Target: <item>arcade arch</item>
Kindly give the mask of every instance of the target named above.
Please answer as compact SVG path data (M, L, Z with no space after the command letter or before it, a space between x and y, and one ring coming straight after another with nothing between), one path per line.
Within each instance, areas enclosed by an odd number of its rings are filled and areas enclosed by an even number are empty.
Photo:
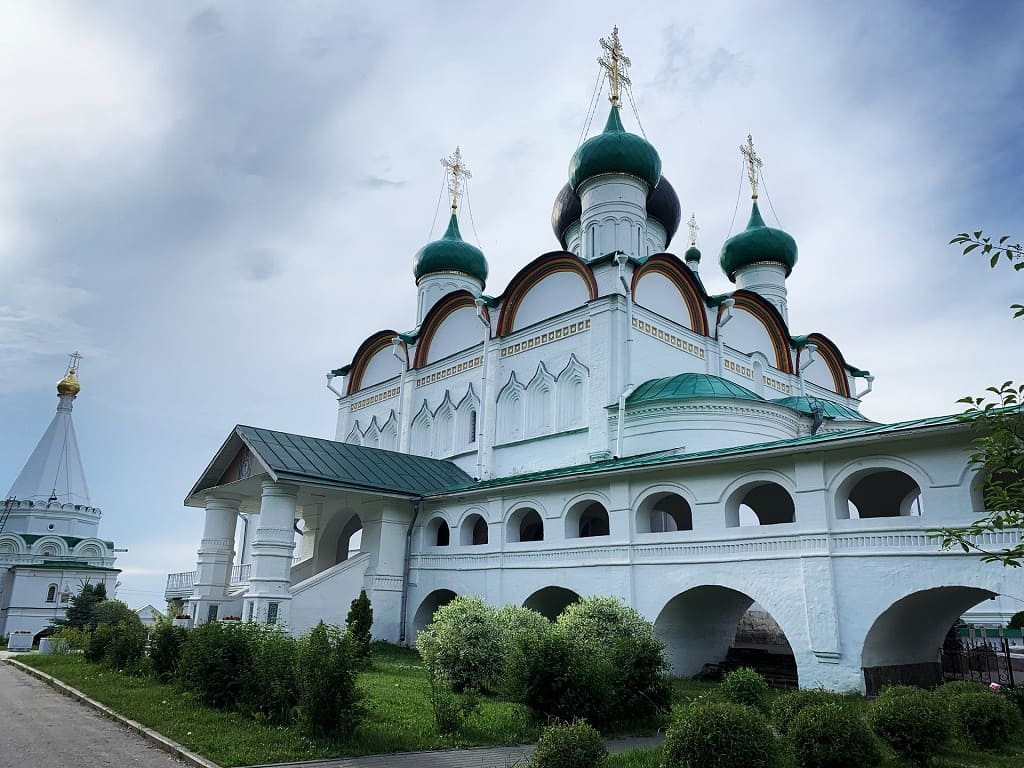
M488 527L486 522L480 514L474 513L467 516L460 526L460 544L464 546L470 546L483 545L488 543Z
M782 486L772 481L760 481L743 486L731 495L726 505L726 527L775 525L795 522L795 507L792 495Z
M413 637L425 630L432 620L435 612L441 607L448 604L458 596L454 591L447 589L437 589L428 594L420 604L415 613L413 621Z
M507 542L535 542L544 540L544 523L538 511L531 507L523 507L516 510L510 517L507 524L506 537Z
M686 499L677 493L669 492L658 492L646 497L638 507L636 517L636 533L663 533L693 530L692 508Z
M602 503L594 500L582 500L571 506L565 516L565 538L586 538L600 536L606 536L610 534L610 525L608 511Z
M572 590L563 587L549 586L536 591L526 598L523 604L524 607L536 611L550 620L554 621L568 606L580 600L581 596Z
M887 468L864 469L853 474L840 485L836 501L836 514L839 519L859 519L911 516L921 516L923 512L921 488L916 480L903 471Z

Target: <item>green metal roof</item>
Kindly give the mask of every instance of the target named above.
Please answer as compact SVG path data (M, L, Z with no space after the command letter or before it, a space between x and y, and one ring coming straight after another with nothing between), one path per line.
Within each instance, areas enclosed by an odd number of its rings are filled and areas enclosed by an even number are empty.
M675 376L650 380L639 385L627 399L627 405L636 405L653 401L717 398L726 398L761 401L761 397L742 386L713 375L693 373L686 373Z
M875 435L894 434L932 427L962 424L965 428L970 418L962 414L926 418L891 424L873 425L776 441L684 454L661 452L599 462L595 462L499 478L447 488L448 493L515 485L567 476L581 476L632 468L646 468L664 465L681 464L715 458L721 458L761 452L782 448L814 448L857 438Z
M84 561L76 561L74 560L62 561L45 560L41 563L30 563L28 564L16 563L11 566L19 569L42 570L64 570L87 571L120 572L120 569L91 565Z
M856 410L843 405L819 398L815 398L823 407L825 418L840 421L869 421ZM782 405L807 415L812 415L811 398L800 396L792 396L773 400L772 402Z
M452 486L471 482L472 478L452 462L311 437L240 425L235 431L274 475L279 480L326 482L331 485L417 496L439 491Z

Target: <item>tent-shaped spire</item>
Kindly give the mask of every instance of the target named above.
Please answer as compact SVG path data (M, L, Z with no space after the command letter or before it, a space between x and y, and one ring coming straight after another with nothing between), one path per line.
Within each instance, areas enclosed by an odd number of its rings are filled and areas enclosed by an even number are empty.
M52 501L91 506L89 495L72 419L73 402L80 388L76 376L77 358L73 358L67 374L57 385L59 402L54 417L8 493L8 497L36 502Z

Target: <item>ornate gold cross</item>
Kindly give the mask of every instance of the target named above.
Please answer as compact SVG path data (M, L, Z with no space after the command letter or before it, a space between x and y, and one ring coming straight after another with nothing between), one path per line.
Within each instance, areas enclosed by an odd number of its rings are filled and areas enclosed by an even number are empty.
M79 362L83 356L79 352L75 351L70 356L70 360L67 372L69 374L75 374L79 366Z
M597 60L599 64L606 72L609 79L610 89L609 100L613 106L618 106L620 102L620 87L632 85L626 70L631 66L631 61L623 52L619 39L617 26L614 26L610 41L604 38L600 38L600 44L604 50L604 54Z
M455 152L450 157L441 159L441 163L449 172L448 187L451 198L451 209L453 213L457 210L460 199L464 191L465 180L472 178L472 174L464 164L462 158L460 149L457 145Z
M697 232L699 228L695 218L695 213L692 213L690 219L687 223L690 235L690 243L691 247L696 247L697 243Z
M762 160L756 155L752 140L752 135L748 133L747 144L740 146L740 150L746 161L748 178L751 186L753 200L757 200L757 175L758 171L763 165Z

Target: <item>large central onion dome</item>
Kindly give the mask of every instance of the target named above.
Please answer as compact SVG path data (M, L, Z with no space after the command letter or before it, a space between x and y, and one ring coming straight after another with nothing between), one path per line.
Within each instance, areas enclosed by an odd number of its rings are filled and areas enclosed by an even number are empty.
M446 231L440 240L431 242L420 249L415 258L414 274L417 281L427 274L443 272L453 272L467 274L485 283L488 273L488 265L482 250L464 241L460 233L456 215L453 211Z
M677 231L681 221L681 206L676 192L665 176L661 176L653 194L647 199L646 206L647 216L658 221L666 230L666 249ZM551 221L553 232L564 250L568 247L566 233L571 226L580 221L582 214L581 200L568 182L558 193L553 206Z
M755 199L747 227L744 231L728 239L722 247L720 258L721 267L730 280L735 280L735 273L743 267L760 262L772 262L785 266L787 278L797 261L797 245L793 237L784 231L766 226L762 218Z
M655 148L642 137L626 132L622 124L617 106L613 106L603 132L585 141L575 152L570 162L569 182L573 190L578 192L580 185L589 178L608 173L626 173L640 178L648 184L649 192L653 192L661 177L661 160Z

